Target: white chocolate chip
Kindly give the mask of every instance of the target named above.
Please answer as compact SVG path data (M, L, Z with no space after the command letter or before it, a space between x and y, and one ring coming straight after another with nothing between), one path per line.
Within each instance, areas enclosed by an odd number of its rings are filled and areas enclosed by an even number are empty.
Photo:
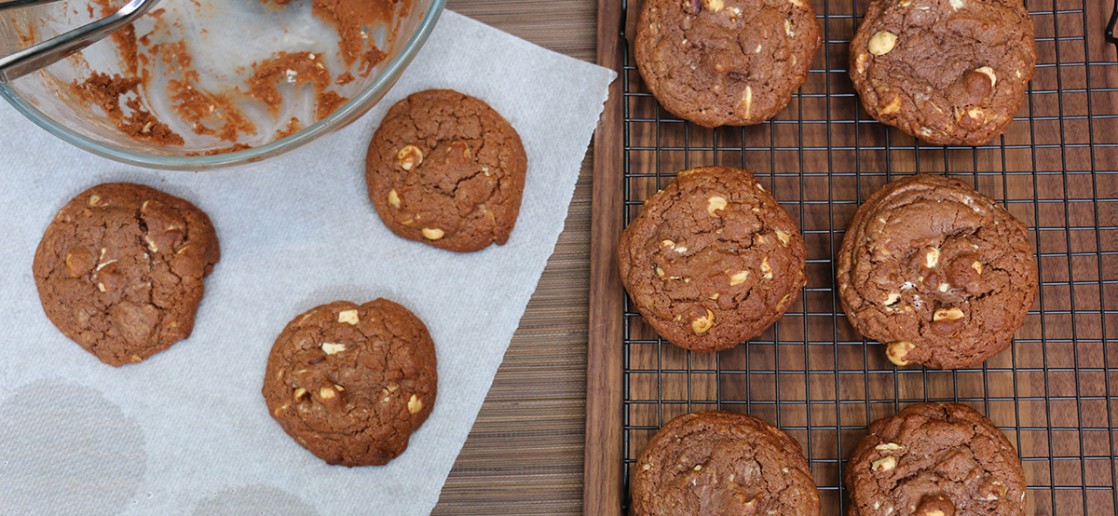
M938 264L940 253L939 248L932 247L927 253L925 259L925 266L928 268L935 268Z
M744 90L738 105L738 110L742 112L744 117L749 117L751 113L752 101L752 89L750 85L747 85Z
M900 297L901 297L899 293L895 292L890 292L882 303L885 306L891 306L899 301Z
M895 457L890 456L873 461L871 465L871 470L879 472L887 472L893 470L896 466L897 462Z
M975 270L977 274L981 275L983 273L984 267L981 262L977 261L975 261L971 264L971 268Z
M293 399L297 402L301 401L307 394L307 390L303 387L299 387L293 391Z
M422 151L414 145L406 145L397 152L397 158L400 167L406 171L410 171L421 164L424 157Z
M782 230L777 229L775 232L778 239L782 244L782 245L787 246L790 240L790 235Z
M720 217L717 212L724 209L728 204L726 198L716 195L709 198L706 210L710 216L716 217Z
M946 293L950 288L951 286L950 284L945 282L938 285L938 291L942 293Z
M328 355L333 355L345 351L345 345L342 343L336 343L326 342L321 345L322 351Z
M886 354L889 361L898 366L905 366L910 363L904 359L910 351L916 347L911 342L901 341L889 343L886 350Z
M651 469L651 464L647 463L642 466L642 470L647 471Z
M106 288L103 283L99 282L98 281L97 286L98 290L103 293L106 292Z
M870 53L876 56L882 56L887 54L892 51L896 43L897 35L887 31L878 31L872 35L867 44L867 48Z
M739 285L745 282L748 278L750 271L744 270L730 275L730 285L733 286Z
M856 56L855 65L856 71L860 74L864 74L868 60L870 55L865 53L861 53Z
M410 398L408 402L407 407L410 414L415 414L419 412L423 409L423 401L413 394Z
M957 10L961 9L964 5L964 1L962 0L949 0L949 2L953 10Z
M894 95L888 103L883 106L878 110L880 115L886 115L895 113L900 111L902 103L901 99L899 95Z
M701 335L708 331L714 325L715 317L713 313L710 309L706 309L706 316L695 319L691 322L691 328L696 335Z
M442 229L436 228L423 228L421 231L423 236L429 240L438 240L444 237L445 233Z
M936 310L933 315L933 321L939 321L943 320L954 321L963 318L965 315L961 309L954 307L945 309L941 308Z
M388 194L388 201L389 205L395 208L400 208L401 204L400 198L396 190L392 189Z
M701 465L697 465L692 469L697 472L697 471L701 471L702 467Z
M656 267L655 270L656 275L660 278L663 279L666 275L665 271L660 267Z
M334 389L329 386L324 386L320 388L319 394L322 399L332 399L336 397L336 393Z
M989 66L983 66L976 69L974 71L987 76L990 81L992 90L996 86L997 80L996 74L993 68ZM1017 78L1020 78L1019 74Z
M784 21L784 28L786 35L790 38L794 38L795 34L792 28L791 22L787 17Z
M359 323L359 317L358 310L354 309L349 310L343 310L338 313L338 323L344 323L355 325Z
M766 256L762 261L760 268L762 273L762 277L767 280L773 279L773 272Z
M896 443L888 443L875 446L875 450L880 451L895 451L899 450L903 448L902 446Z
M754 52L755 54L759 54L762 50L763 47L762 44L759 44L755 47Z
M97 206L101 205L101 198L98 194L94 194L89 197L89 201L88 202L89 206Z

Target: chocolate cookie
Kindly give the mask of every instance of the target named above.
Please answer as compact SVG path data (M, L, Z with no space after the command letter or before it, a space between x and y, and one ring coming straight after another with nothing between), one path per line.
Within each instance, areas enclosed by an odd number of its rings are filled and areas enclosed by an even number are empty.
M139 362L191 335L196 311L203 294L203 279L219 260L220 252L215 230L206 214L187 201L142 185L111 182L90 188L67 203L48 226L34 256L33 273L45 314L60 331L103 362L115 366Z
M1027 228L997 203L958 180L932 175L916 175L892 182L870 197L856 212L837 258L837 281L841 302L851 324L865 337L887 344L887 357L897 365L917 363L936 368L951 369L976 366L1009 346L1014 332L1021 326L1038 290L1037 264L1027 239Z
M380 217L389 229L399 236L451 251L466 252L481 250L492 243L505 244L517 219L526 176L527 158L518 134L504 118L481 100L450 90L429 90L413 94L392 107L374 135L368 151L366 174L368 193Z
M328 463L353 466L386 464L406 450L411 434L423 424L434 406L437 388L436 354L432 340L423 322L401 305L383 298L362 305L341 301L319 306L295 318L278 337L270 353L262 392L273 418L302 446Z
M812 61L821 44L820 29L810 0L646 0L640 16L635 45L635 61L649 89L666 109L678 116L705 127L753 125L772 118L789 103L793 92L805 82Z
M660 429L641 453L631 480L632 515L714 514L756 514L807 515L820 513L820 502L812 474L797 442L784 432L753 416L726 412L703 412L682 415L670 421Z
M1033 76L1036 59L1033 24L1022 2L1015 0L872 0L850 46L850 75L867 112L876 119L930 143L952 145L978 145L987 143L1004 131L1024 102L1028 82Z
M757 335L781 317L805 283L805 245L797 225L747 170L727 167L703 167L680 172L676 180L648 200L637 218L625 230L618 245L619 265L623 284L646 322L662 336L680 347L698 351L716 351L730 348Z
M870 425L868 435L860 442L846 468L846 481L852 503L849 514L853 516L886 514L951 516L973 514L996 515L1025 515L1026 482L1022 465L1012 444L992 422L970 407L954 403L923 403L910 406L893 416L876 421Z

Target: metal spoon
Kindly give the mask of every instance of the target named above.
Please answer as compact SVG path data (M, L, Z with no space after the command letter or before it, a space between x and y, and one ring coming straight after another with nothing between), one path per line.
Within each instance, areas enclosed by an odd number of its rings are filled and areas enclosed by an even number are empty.
M130 0L126 5L113 14L0 59L0 83L6 83L52 64L89 46L129 24L144 14L157 4L160 0ZM36 5L51 3L58 0L0 0L0 11Z

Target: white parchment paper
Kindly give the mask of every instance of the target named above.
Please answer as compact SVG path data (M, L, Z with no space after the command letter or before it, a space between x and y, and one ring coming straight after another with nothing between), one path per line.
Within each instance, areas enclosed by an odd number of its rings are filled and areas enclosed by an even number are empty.
M473 423L507 347L563 227L578 172L615 73L543 49L448 11L410 68L380 106L346 130L271 161L237 169L204 173L156 172L127 167L89 155L46 134L5 105L0 114L0 514L232 514L265 511L270 514L422 514L430 511ZM116 369L102 364L56 330L42 312L31 271L33 254L44 229L64 202L91 185L110 181L142 182L192 201L211 216L219 235L223 258L209 278L192 337L140 364ZM326 465L292 441L270 417L260 392L267 355L276 336L290 319L313 306L340 298L361 302L384 296L404 304L426 322L437 346L440 390L434 411L401 457L384 467L346 468ZM487 101L519 131L530 159L521 216L507 245L471 254L455 254L397 238L380 223L365 193L364 156L372 131L389 106L409 93L430 88L453 88Z

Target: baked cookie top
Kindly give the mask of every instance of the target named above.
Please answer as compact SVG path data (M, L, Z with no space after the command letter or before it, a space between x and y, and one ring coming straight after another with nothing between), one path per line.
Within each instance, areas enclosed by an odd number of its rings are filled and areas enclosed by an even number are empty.
M795 222L747 170L727 167L702 167L681 172L673 182L647 200L640 213L623 232L618 248L619 266L623 284L646 322L660 335L679 346L696 351L726 350L759 334L783 315L805 284L806 247Z
M44 311L53 324L65 335L105 363L115 366L141 361L190 336L197 308L203 295L203 278L221 258L216 232L207 215L187 201L145 186L125 183L109 183L91 187L67 203L48 226L34 256L33 273Z
M758 514L817 515L820 511L819 496L810 470L798 443L784 432L753 416L726 412L702 412L682 415L668 422L655 435L639 456L631 481L632 512L636 515L703 514Z
M1033 76L1036 59L1033 23L1022 2L1013 0L872 0L850 46L850 75L867 112L876 119L930 143L953 145L982 145L1002 134L1024 102L1028 82Z
M666 109L676 115L706 127L756 124L773 117L788 104L794 91L802 85L821 42L819 26L810 0L646 0L642 9L635 44L635 61L649 89Z
M869 433L857 446L846 468L846 480L852 504L850 515L904 514L923 515L941 514L947 516L971 514L1025 515L1026 479L1016 451L1006 437L992 422L970 407L953 403L923 403L910 406L893 416L876 421L869 427Z
M340 301L313 308L292 320L277 339L270 353L262 392L270 412L283 429L302 446L328 463L353 466L386 464L405 451L412 433L422 425L434 406L437 388L436 354L433 342L424 324L406 308L389 300L378 299L362 305Z
M480 250L493 243L504 244L509 237L518 216L527 170L527 157L519 136L508 122L483 101L451 90L428 90L410 95L391 108L375 133L368 150L366 174L368 193L380 217L389 229L399 236L451 251L468 252Z
M1037 265L1027 239L1027 228L998 204L961 181L933 175L915 175L892 182L870 197L856 212L837 258L837 284L842 305L854 327L863 335L887 345L887 357L898 366L914 363L946 369L976 366L1009 346L1014 332L1022 325L1038 288Z

